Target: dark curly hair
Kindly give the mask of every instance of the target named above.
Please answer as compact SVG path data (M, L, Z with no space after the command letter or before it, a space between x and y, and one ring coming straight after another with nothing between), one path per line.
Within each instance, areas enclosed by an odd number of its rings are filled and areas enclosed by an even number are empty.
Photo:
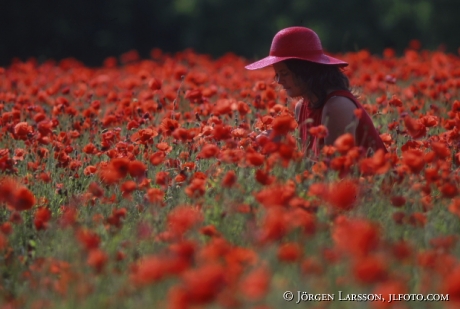
M333 65L326 65L298 59L290 59L283 61L291 72L292 72L306 84L308 88L318 99L316 102L311 102L310 107L315 109L320 108L326 103L325 100L327 96L327 92L330 88L335 89L346 90L350 91L350 87L349 80L340 67Z

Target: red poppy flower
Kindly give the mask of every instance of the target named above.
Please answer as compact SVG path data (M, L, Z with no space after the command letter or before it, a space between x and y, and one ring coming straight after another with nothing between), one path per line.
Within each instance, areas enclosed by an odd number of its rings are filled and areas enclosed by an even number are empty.
M193 207L189 206L180 206L175 208L174 208L168 216L168 225L170 230L180 235L186 232L196 224L203 220L203 216L199 210Z
M378 246L380 239L380 232L378 227L372 222L362 219L355 219L347 218L343 216L339 216L335 221L332 233L332 237L337 247L342 251L353 255L354 256L364 256L368 254Z
M242 117L246 116L247 114L251 112L249 105L242 101L239 101L237 104L237 109L239 113Z
M427 222L427 218L425 214L420 212L415 212L409 216L409 224L411 224L413 226L418 226L423 227L425 226Z
M178 121L170 118L164 118L161 123L160 126L161 129L163 133L164 134L169 136L170 135L179 127L179 125Z
M76 223L78 215L78 214L75 208L73 207L66 207L62 209L62 214L60 218L59 219L59 225L64 228L71 226L72 226Z
M349 150L355 146L355 143L353 135L349 133L347 133L340 136L335 140L334 145L337 150L338 151L343 155L347 153Z
M401 207L406 204L406 199L402 196L392 196L390 200L391 200L391 204L395 207Z
M295 158L296 152L295 154L296 147L294 143L294 145L290 144L281 143L279 146L278 151L279 154L284 161L285 159L286 165L291 159Z
M38 147L37 153L40 158L48 158L49 152L49 150L45 148L41 147L39 149Z
M214 225L209 225L200 229L200 233L204 235L212 237L216 237L220 236L220 234Z
M162 163L163 162L166 155L165 154L163 151L157 151L150 156L149 160L152 165L156 166Z
M234 104L235 103L230 100L226 99L218 99L213 109L215 115L219 116L228 114L231 115L233 111L232 108L232 104Z
M197 197L202 196L205 194L206 190L206 183L205 179L195 178L194 178L188 186L184 190L186 194L190 197Z
M115 171L119 176L121 178L122 178L126 177L129 171L130 161L128 158L115 158L110 161L109 167Z
M430 245L436 249L443 250L441 251L448 252L454 248L457 242L458 238L456 235L448 235L446 236L441 236L433 238L430 241Z
M323 183L314 183L312 184L311 184L308 190L308 195L310 196L323 198L327 198L328 191L329 189L327 184Z
M395 223L399 225L403 224L405 222L406 214L404 212L398 211L399 212L395 212L392 214L392 218Z
M184 128L178 128L173 132L172 136L177 139L183 141L191 140L192 139L194 134L190 131ZM158 149L163 150L163 149L158 148L158 145L157 147Z
M297 208L292 210L287 213L286 218L291 224L290 229L299 229L306 235L310 236L315 234L318 225L316 221L316 216L311 213L315 210L315 207L311 205L308 201L304 201L303 206L308 206L308 208ZM295 198L291 200L290 205L292 207L296 207L292 205Z
M12 226L11 222L5 222L0 225L0 232L4 234L5 235L10 235L13 229L12 230Z
M218 147L216 145L212 144L207 144L202 147L200 153L196 156L199 158L203 158L207 159L209 158L216 157L220 151Z
M157 90L161 89L162 83L159 79L153 77L149 80L148 85L151 90Z
M167 274L165 266L165 260L155 256L146 256L141 259L135 267L133 272L130 278L133 283L138 286L144 286L156 282L160 280Z
M447 276L444 279L442 283L442 289L441 287L442 292L447 294L448 296L449 294L449 301L455 302L456 303L460 303L460 267L458 266L457 266L449 272Z
M214 264L205 265L195 270L191 270L183 275L184 279L184 286L185 298L188 304L204 304L210 302L215 299L218 294L225 286L226 281L225 278L226 270L223 266Z
M273 183L275 179L275 177L270 175L269 173L262 170L257 170L255 174L255 177L256 181L263 185L269 185Z
M14 152L13 160L17 161L21 161L23 160L25 155L26 155L26 151L24 149L20 148L16 148Z
M99 247L100 243L100 237L95 233L87 229L83 228L77 230L76 237L77 239L84 248L89 251L93 249L95 249Z
M382 149L378 149L375 153L371 158L365 158L359 161L359 166L360 170L363 175L367 175L384 174L391 168L391 164L390 160L386 157L384 152Z
M295 185L289 183L285 185L278 185L265 188L258 192L254 194L257 201L263 205L268 208L273 207L288 207L290 199L294 197L295 193Z
M405 241L399 241L392 245L392 249L391 250L393 255L399 260L405 260L411 257L413 253L413 249L409 243Z
M346 179L346 180L339 181L334 183L330 184L327 195L327 200L330 204L338 209L343 210L351 210L356 204L358 199L358 195L359 191L358 186L355 181Z
M82 165L82 162L79 160L71 160L69 164L69 168L70 170L75 171L79 169Z
M0 179L0 202L4 202L10 204L14 203L15 197L15 193L19 186L19 184L12 178L6 177Z
M237 179L235 172L232 170L230 171L228 171L222 180L222 186L227 188L231 188L235 183Z
M202 103L203 101L202 93L200 90L196 89L192 90L187 90L185 94L185 98L190 100L190 102L195 103Z
M289 132L295 130L297 127L297 121L290 115L286 114L275 118L272 123L272 129L275 135L285 135Z
M252 152L248 152L246 156L246 159L249 164L253 166L260 166L264 163L265 159L265 156L261 154L254 151Z
M155 183L159 185L168 185L170 181L170 178L169 173L168 173L164 171L159 171L161 172L158 172L155 178Z
M215 140L225 140L231 138L232 136L231 134L233 129L231 126L227 126L220 124L216 125L215 125L213 130L212 132L212 136L213 136Z
M120 188L122 192L122 195L125 197L129 196L135 189L136 191L137 186L136 182L132 181L127 181L123 183Z
M378 282L386 278L387 274L387 264L385 260L381 257L373 256L368 256L359 259L354 263L353 269L354 277L362 284L366 285Z
M147 166L143 163L141 161L135 160L134 161L130 161L128 167L128 171L131 177L136 178L140 178L145 177L146 172L147 170Z
M437 142L433 142L431 146L433 150L439 158L444 159L448 158L451 156L451 152L447 146L443 143Z
M130 120L132 121L129 121L127 125L127 129L130 130L134 129L139 128L140 124L135 120Z
M407 116L403 118L407 130L409 134L412 138L417 139L422 137L426 135L426 127L418 120L411 118Z
M156 148L159 150L167 153L168 152L173 148L171 147L167 144L168 143L163 142L156 144Z
M309 129L309 133L313 136L319 138L324 138L328 135L328 131L326 126L322 125L318 125L320 126L312 127Z
M302 261L301 266L301 270L303 274L308 275L319 275L323 274L324 270L319 261L314 258L309 257Z
M262 229L262 233L260 239L262 243L271 241L275 241L279 240L287 234L289 227L289 223L286 219L285 213L283 208L278 207L268 208L263 222Z
M449 198L453 198L458 195L458 190L456 185L448 182L446 183L445 183L441 186L440 190L443 196L444 197Z
M398 107L402 107L403 105L402 101L397 97L394 94L391 99L388 102L389 105L391 106Z
M131 136L130 140L136 143L145 144L147 144L153 141L153 138L157 136L158 132L153 128L144 128L146 129L142 129L137 132L136 132ZM169 129L174 129L174 124L172 128Z
M145 195L145 197L150 203L154 204L158 204L162 205L164 200L164 192L161 190L157 188L152 188L148 189Z
M118 182L122 178L118 172L117 174L117 171L113 169L109 166L102 168L99 172L99 176L102 182L108 185L114 184Z
M378 295L387 295L384 297L388 297L390 294L395 295L407 294L409 290L407 289L406 284L400 281L392 279L394 280L387 280L383 282L378 282L372 292ZM393 307L393 302L389 302L386 298L386 302L374 302L373 304L376 309L390 308Z
M13 206L16 210L21 211L30 209L35 205L36 201L34 194L31 191L24 187L19 187L15 192L14 190L14 195L13 199L9 205Z
M421 172L425 165L425 162L423 157L423 153L421 150L417 149L410 149L408 150L403 152L403 163L407 166L408 166L412 173L417 174Z
M29 136L29 134L32 134L33 130L33 128L26 122L20 122L14 126L14 138L17 139L23 140L27 140Z
M87 154L94 154L98 152L96 151L98 151L96 147L93 143L89 143L83 147L82 151Z
M88 192L92 194L93 196L98 197L102 197L104 194L104 192L102 188L95 182L91 182L88 187Z
M116 228L121 228L122 224L122 220L121 219L126 217L127 212L126 208L121 208L119 209L113 209L112 213L107 219L107 223Z
M8 246L8 239L4 234L0 234L0 251L1 251L5 250Z
M280 245L278 249L277 256L280 261L289 262L295 262L299 260L302 257L303 253L301 248L298 244L294 243L286 243L281 245Z
M121 55L120 57L121 63L126 64L131 62L135 62L139 60L140 58L140 56L137 50L129 50ZM109 61L112 62L112 60Z
M248 136L248 131L242 128L237 128L233 130L232 131L232 136L235 138L242 139Z
M94 249L89 252L87 260L87 264L90 266L94 268L97 273L100 273L106 264L108 260L108 257L106 253L100 249Z
M427 127L434 127L438 125L439 123L439 118L433 115L424 115L420 120L423 125Z
M459 217L460 217L460 198L454 198L450 204L448 210L449 208L449 211Z
M34 225L37 231L38 230L45 230L48 226L48 222L51 218L51 212L48 208L44 207L40 207L36 212L34 218Z
M240 284L240 290L243 295L250 300L255 301L262 299L267 293L269 289L271 274L266 268L262 266L257 268L253 270L244 278Z
M89 165L91 166L87 166L84 170L83 173L85 176L89 176L95 174L97 171L97 167L95 166Z

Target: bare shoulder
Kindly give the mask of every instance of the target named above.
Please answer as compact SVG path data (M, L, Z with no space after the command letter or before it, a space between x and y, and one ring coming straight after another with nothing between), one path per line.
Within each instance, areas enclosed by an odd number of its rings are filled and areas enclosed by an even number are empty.
M352 112L352 114L356 108L357 110L357 107L353 101L352 101L348 98L341 96L335 96L331 98L325 103L323 110L323 112L328 113L336 114L336 113L340 114L341 113L348 113Z
M328 136L324 139L325 145L332 145L336 139L340 136L345 133L351 133L355 137L358 122L354 112L357 108L354 102L345 97L337 96L329 99L325 104L323 109L322 118L322 124L326 126L329 132Z

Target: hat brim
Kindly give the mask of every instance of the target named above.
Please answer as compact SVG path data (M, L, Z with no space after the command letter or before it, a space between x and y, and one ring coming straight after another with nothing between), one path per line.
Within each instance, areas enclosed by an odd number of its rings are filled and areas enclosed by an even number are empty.
M286 57L268 56L262 59L250 64L244 67L247 69L252 70L261 69L279 62L290 59L296 59L319 63L327 65L346 66L348 65L348 63L333 57L325 55L326 54L322 54L315 57L306 58L294 57Z

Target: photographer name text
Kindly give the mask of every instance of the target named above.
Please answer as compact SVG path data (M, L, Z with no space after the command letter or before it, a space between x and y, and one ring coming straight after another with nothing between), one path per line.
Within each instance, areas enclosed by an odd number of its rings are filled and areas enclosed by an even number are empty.
M289 291L283 292L283 299L290 302L295 300L296 304L309 301L356 301L360 302L373 301L387 302L416 301L426 301L430 302L449 301L449 294L386 294L388 295L374 293L368 294L360 293L356 294L352 293L345 293L341 291L338 291L338 295L334 294L322 293L324 294L319 293L315 294L302 291L293 292Z

